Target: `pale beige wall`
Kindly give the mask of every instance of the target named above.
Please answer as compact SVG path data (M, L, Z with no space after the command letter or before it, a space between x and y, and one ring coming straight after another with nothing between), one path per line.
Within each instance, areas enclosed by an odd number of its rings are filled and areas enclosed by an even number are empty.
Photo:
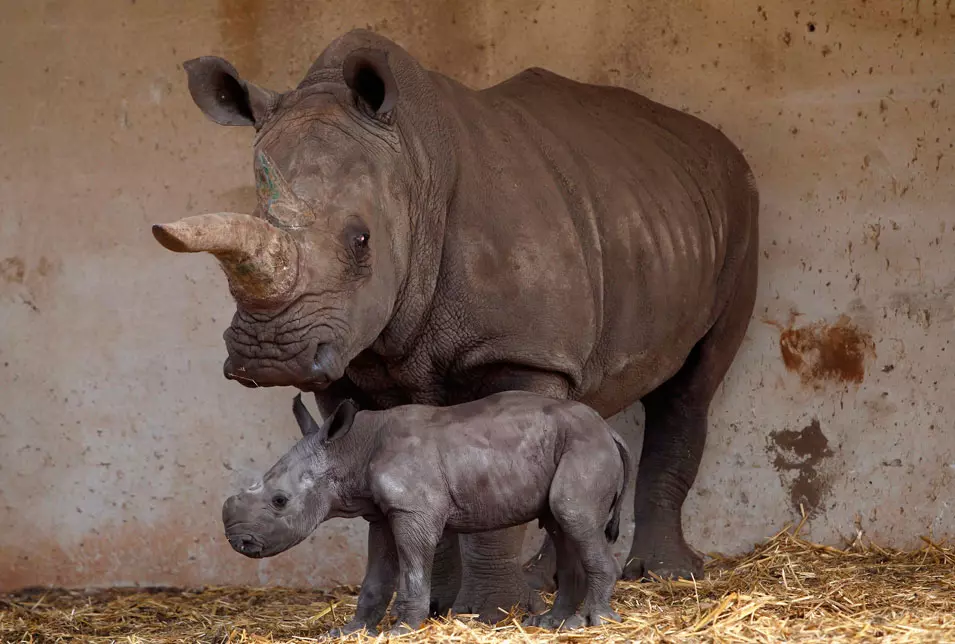
M545 66L578 79L622 84L717 123L744 148L756 172L763 200L760 299L744 347L712 410L709 450L684 516L690 538L702 550L740 551L796 517L793 501L814 505L808 535L833 544L860 528L883 543L910 547L923 534L954 537L955 266L953 52L955 29L950 2L733 0L371 2L306 2L251 0L53 0L0 3L0 159L0 526L0 574L0 589L32 584L334 583L359 581L363 558L361 521L327 524L295 551L258 563L234 554L222 538L218 510L225 495L275 460L295 438L287 390L248 391L221 378L222 334L233 311L223 277L209 257L171 255L153 242L148 225L200 211L249 208L252 201L249 131L210 124L190 102L179 62L201 54L224 54L247 78L280 89L293 85L328 41L351 27L369 26L398 40L426 64L476 87L493 83L529 65ZM639 433L640 412L623 413L618 425Z

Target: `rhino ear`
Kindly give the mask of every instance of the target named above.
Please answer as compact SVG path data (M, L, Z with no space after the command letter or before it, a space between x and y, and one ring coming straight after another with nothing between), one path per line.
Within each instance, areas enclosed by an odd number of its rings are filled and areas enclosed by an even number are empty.
M183 66L187 74L189 91L195 103L209 119L221 125L242 126L253 126L258 130L267 119L278 102L279 94L257 86L241 79L236 69L226 60L213 56L205 56L185 61Z
M345 434L351 429L357 413L359 411L357 406L351 399L346 399L341 402L329 418L325 422L322 428L324 436L324 440L332 440Z
M318 425L302 401L300 393L295 396L293 404L293 413L302 433L305 437L315 434L321 431L322 427Z
M343 73L346 85L353 91L356 97L368 114L384 122L390 122L398 100L398 87L386 53L380 50L361 48L350 53L343 62Z

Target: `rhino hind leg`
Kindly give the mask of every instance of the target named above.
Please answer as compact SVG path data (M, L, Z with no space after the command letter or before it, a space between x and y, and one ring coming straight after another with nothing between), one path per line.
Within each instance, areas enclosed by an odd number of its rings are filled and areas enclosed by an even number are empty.
M646 424L634 495L634 532L632 546L622 575L625 580L647 579L649 571L663 578L700 578L703 573L702 558L692 550L684 539L682 523L682 508L688 492L695 480L706 440L708 414L710 403L735 357L744 337L755 302L757 270L757 249L754 242L743 260L735 292L714 325L695 347L678 373L643 399L646 415Z
M584 599L586 578L578 553L569 539L564 535L556 521L550 519L547 526L548 542L552 544L557 558L563 563L556 571L558 589L553 604L549 610L541 614L530 615L523 621L523 625L554 629L558 627L575 614L577 608Z

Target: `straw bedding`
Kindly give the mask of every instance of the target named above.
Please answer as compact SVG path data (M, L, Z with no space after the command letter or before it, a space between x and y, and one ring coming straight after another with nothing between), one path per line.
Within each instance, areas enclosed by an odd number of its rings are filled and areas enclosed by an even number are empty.
M463 617L428 622L425 627L396 641L509 642L596 641L619 642L740 642L821 641L955 642L955 548L927 540L919 550L902 552L856 541L840 549L812 544L798 537L798 529L781 532L744 557L716 558L708 564L706 578L697 582L618 583L613 597L624 622L562 634L520 627L520 615L504 615L497 626L485 626ZM328 627L344 623L355 608L355 587L326 592L265 588L207 588L194 590L109 590L92 593L46 590L0 596L0 637L5 642L126 642L133 644L180 642L278 643L320 641ZM373 636L359 636L350 641L373 641Z

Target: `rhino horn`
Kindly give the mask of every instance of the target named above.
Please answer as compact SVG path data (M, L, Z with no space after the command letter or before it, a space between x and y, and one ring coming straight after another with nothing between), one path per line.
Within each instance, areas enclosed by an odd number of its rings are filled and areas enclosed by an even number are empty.
M294 290L298 275L298 248L294 239L286 232L259 218L237 213L215 213L188 217L172 223L153 225L152 231L155 238L164 247L175 252L209 252L217 258L227 276L233 297L239 302L263 306L274 305L288 300Z
M256 186L259 200L264 206L266 218L285 228L305 227L314 223L314 214L305 202L297 196L276 165L267 154L261 151L256 169Z

